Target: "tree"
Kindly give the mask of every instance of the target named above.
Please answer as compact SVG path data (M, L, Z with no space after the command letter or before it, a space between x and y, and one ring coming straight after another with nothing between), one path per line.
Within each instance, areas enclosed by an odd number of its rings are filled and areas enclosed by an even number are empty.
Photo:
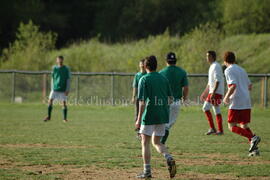
M54 49L57 35L51 32L44 33L39 31L39 27L33 24L30 20L28 24L21 23L16 34L16 40L11 44L9 48L3 50L3 55L0 60L5 63L2 64L2 68L9 69L22 69L42 70L47 69L48 65L52 62L46 58L48 52Z
M223 18L224 28L227 34L231 34L262 33L269 32L270 30L270 7L269 5L270 1L268 0L223 0L222 4L223 10Z
M168 27L171 34L184 34L200 24L203 24L214 19L215 12L214 10L217 0L145 0L131 0L127 1L121 0L117 1L105 0L101 0L97 7L95 26L95 32L100 33L102 38L106 40L116 41L130 39L140 39L152 35L162 34Z

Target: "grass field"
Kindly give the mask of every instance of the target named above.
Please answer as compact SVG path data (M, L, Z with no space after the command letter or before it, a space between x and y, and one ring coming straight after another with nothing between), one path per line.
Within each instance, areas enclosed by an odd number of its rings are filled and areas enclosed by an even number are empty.
M135 138L133 116L133 107L115 107L73 106L69 108L69 116L70 122L66 123L61 122L62 116L60 105L55 107L53 113L53 119L47 123L41 122L46 113L46 105L30 104L0 104L0 179L105 179L133 179L136 174L142 170L142 162L139 142ZM249 146L246 139L228 131L224 121L225 136L206 136L202 134L208 129L207 123L199 107L186 108L182 109L181 113L176 124L172 130L167 145L177 161L178 173L175 179L270 179L270 110L257 109L253 111L251 128L263 139L260 144L261 156L253 157L247 157L247 150ZM168 179L168 174L163 158L152 149L153 154L152 163L154 179ZM223 114L225 118L225 108Z

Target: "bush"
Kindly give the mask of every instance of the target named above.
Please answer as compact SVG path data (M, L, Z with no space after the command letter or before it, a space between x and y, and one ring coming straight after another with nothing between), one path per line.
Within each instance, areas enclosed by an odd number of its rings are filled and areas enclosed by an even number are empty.
M223 8L223 16L224 28L226 32L228 35L237 34L260 33L270 32L270 22L269 20L270 16L269 12L270 10L269 1L267 0L254 0L223 0L221 7Z
M65 56L65 63L70 67L72 71L85 72L134 72L138 71L138 61L146 56L153 55L157 56L158 62L158 70L162 69L165 65L165 57L168 52L172 51L176 53L179 60L177 64L184 68L189 73L207 73L208 65L206 62L206 53L209 49L217 51L218 61L222 60L222 56L225 51L230 50L236 53L239 64L245 68L250 73L269 73L268 66L269 62L268 58L270 54L270 34L262 34L238 35L225 38L224 33L218 29L218 25L214 23L208 23L200 26L194 29L189 33L182 37L174 36L170 36L168 29L163 34L156 36L149 36L148 38L130 42L110 44L111 43L103 43L99 41L99 37L86 41L75 43L68 47L58 50L54 48L56 36L53 32L45 33L39 32L39 28L30 21L28 24L21 24L17 34L17 39L9 48L5 50L1 59L2 63L1 68L6 69L37 70L51 70L51 66L55 63L55 58L60 55Z
M153 54L157 56L159 62L158 69L162 68L165 64L165 56L167 52L176 50L175 49L179 46L180 40L178 37L171 37L167 31L161 35L155 36L150 36L146 39L143 39L138 41L112 44L102 43L96 38L92 39L88 41L84 41L78 44L74 44L67 48L56 51L51 52L49 56L51 59L55 57L60 54L66 57L65 63L69 65L73 71L100 72L134 72L138 70L138 66L139 60L145 57Z
M207 24L199 26L200 27L196 28L192 31L183 37L181 41L181 45L178 50L180 57L180 63L188 72L193 73L206 73L208 68L208 64L206 62L206 53L209 49L210 50L218 51L220 42L222 41L224 37L222 32L218 29L216 24L211 24L207 23Z
M10 69L31 70L46 70L51 63L47 57L48 53L55 48L55 44L57 35L51 32L46 33L40 32L38 26L34 25L32 21L28 21L30 23L26 24L21 23L18 29L15 42L9 46L9 48L3 50L3 54L0 60L1 60L2 64L1 69Z

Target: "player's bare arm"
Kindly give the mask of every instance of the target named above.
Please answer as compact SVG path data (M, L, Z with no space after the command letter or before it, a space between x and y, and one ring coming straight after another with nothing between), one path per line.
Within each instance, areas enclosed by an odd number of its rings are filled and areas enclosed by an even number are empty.
M207 85L205 89L201 95L200 98L201 101L205 101L208 95L209 91L209 85Z
M223 101L225 104L229 104L230 102L230 98L229 100L230 97L234 92L236 88L236 87L237 86L234 85L230 86L225 96Z
M142 116L143 113L145 108L145 101L140 101L139 104L139 111L138 116L136 121L135 126L136 129L140 129Z
M137 94L137 88L133 88L132 100L131 101L133 105L135 102L135 101Z
M219 86L219 81L216 81L215 84L214 89L212 93L210 98L212 99L210 100L213 100L215 96L215 94Z
M189 87L188 86L184 86L183 89L183 101L185 102L187 100L189 91Z

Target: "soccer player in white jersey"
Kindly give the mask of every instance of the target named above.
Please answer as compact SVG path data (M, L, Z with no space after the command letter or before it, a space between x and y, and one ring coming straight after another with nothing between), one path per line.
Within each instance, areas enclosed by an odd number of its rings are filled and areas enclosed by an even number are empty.
M252 85L245 70L241 67L235 64L235 56L233 52L226 52L224 55L224 63L227 67L225 71L225 75L228 87L228 90L225 96L223 101L225 104L229 104L228 119L228 126L231 131L241 136L247 137L250 143L249 154L250 156L253 153L258 153L259 151L257 146L260 141L260 137L253 134L251 130L248 126L250 122L251 112L251 107L250 92Z
M217 62L216 61L216 55L215 51L209 51L206 53L206 57L207 61L210 65L209 71L208 74L208 83L200 98L204 103L202 110L203 110L205 114L209 124L210 128L206 134L207 135L213 134L222 135L223 133L222 117L220 107L221 102L222 104L222 100L224 92L224 77L221 65ZM216 117L216 119L218 130L216 131L211 111L210 112L211 106Z

